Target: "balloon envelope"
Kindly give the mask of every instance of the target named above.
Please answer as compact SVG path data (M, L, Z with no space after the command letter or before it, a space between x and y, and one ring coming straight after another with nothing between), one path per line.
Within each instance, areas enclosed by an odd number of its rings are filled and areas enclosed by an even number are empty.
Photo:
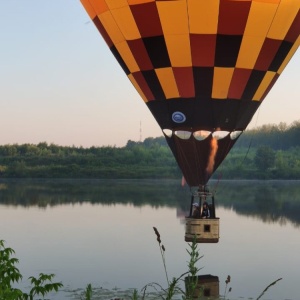
M255 112L266 96L299 46L300 42L300 0L132 0L80 0L115 57L159 124L188 184L192 186L205 185L213 173L224 159L242 131L246 128Z

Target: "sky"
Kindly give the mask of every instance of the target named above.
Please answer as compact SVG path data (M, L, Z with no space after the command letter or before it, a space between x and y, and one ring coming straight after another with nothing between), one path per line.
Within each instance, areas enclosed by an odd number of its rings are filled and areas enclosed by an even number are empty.
M0 0L0 145L47 142L65 146L87 147L96 146L125 146L128 140L139 141L149 137L162 136L162 132L146 106L113 56L81 4L79 0ZM278 124L283 121L288 125L300 118L300 50L298 50L253 118L248 128L252 128L266 124Z

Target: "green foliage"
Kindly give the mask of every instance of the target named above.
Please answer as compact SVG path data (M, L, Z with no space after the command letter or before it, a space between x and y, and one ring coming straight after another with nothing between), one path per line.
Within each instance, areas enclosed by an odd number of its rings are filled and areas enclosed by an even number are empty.
M275 162L275 152L270 147L266 146L262 146L257 149L256 154L254 158L254 161L256 166L259 170L264 172L273 167Z
M198 281L197 273L198 273L200 269L196 265L199 260L204 256L199 256L199 252L197 247L198 245L196 241L196 235L193 240L192 244L188 244L190 248L190 250L186 249L189 255L190 261L189 259L188 265L189 271L188 276L185 281L186 283L186 290L185 299L193 299L196 289L197 289Z
M43 142L36 145L26 144L0 145L0 178L90 178L113 179L180 179L182 174L164 137L153 138L149 137L142 142L128 141L125 147L118 148L114 146L92 147L88 148L78 147L65 147ZM256 129L246 130L239 138L236 143L218 169L213 177L218 178L221 172L223 179L300 179L300 120L289 126L283 123L276 125L265 125ZM270 149L269 154L274 153L275 160L271 165L269 161L254 156L259 149L264 145Z
M154 231L156 235L160 250L161 255L163 262L165 274L167 279L168 288L164 290L160 284L156 283L147 284L143 289L142 299L145 299L146 295L146 290L150 287L154 288L159 294L161 299L168 300L172 299L177 295L181 295L183 300L189 300L194 298L194 294L197 287L197 283L198 279L197 274L200 269L195 264L204 256L200 256L197 248L196 237L190 245L189 243L190 250L187 250L190 259L188 265L189 270L178 277L173 277L171 281L168 278L165 256L165 248L161 241L161 237L156 227L153 227ZM185 275L186 291L184 291L180 288L179 283ZM135 289L132 299L137 299L138 297L137 292Z
M198 245L196 241L196 236L195 236L193 241L192 244L188 244L190 248L190 250L186 249L187 253L188 252L190 259L188 263L189 273L192 276L196 276L199 270L201 270L196 266L197 262L204 256L199 256Z
M58 146L53 144L41 143L37 145L26 144L20 145L8 145L0 146L0 178L93 178L120 179L129 178L133 179L148 178L179 178L180 174L179 170L169 148L154 140L145 140L145 144L132 142L128 142L127 146L122 148L110 147L111 146L84 148Z
M22 275L15 265L20 261L16 258L12 257L15 253L14 249L5 247L4 241L0 239L0 300L31 300L42 297L44 299L47 294L53 291L57 292L63 285L57 282L53 283L54 274L46 274L40 273L38 278L32 277L34 276L29 277L32 286L29 293L22 292L20 289L13 288L13 284L22 281ZM196 265L203 256L199 256L199 252L195 237L192 244L188 244L190 249L187 251L189 255L188 268L189 270L178 277L173 277L171 281L168 280L167 272L164 254L166 250L161 241L160 235L157 229L153 227L158 241L168 282L168 288L164 289L157 283L148 284L143 288L141 297L139 297L138 291L134 289L131 300L146 299L147 295L146 294L147 288L152 287L154 288L160 298L164 300L171 300L176 296L177 299L179 294L183 300L201 299L203 288L198 286L197 278L198 280L197 274L200 270ZM91 284L88 284L84 292L82 300L92 300L92 288ZM232 279L228 276L225 282L226 284L223 299L226 299L229 292L231 292L231 287L227 290L228 285ZM281 277L267 286L257 299L258 300L263 296L268 289L282 279ZM186 291L184 291L179 287L179 283L183 276L188 275L185 279L186 287Z
M22 297L26 300L33 300L35 295L36 296L44 296L53 291L58 292L58 289L63 286L63 284L58 282L53 283L52 280L55 275L53 274L46 274L40 273L38 278L33 277L33 276L29 277L32 287L29 293L30 294L24 293Z
M44 300L44 296L53 291L57 292L59 288L63 286L61 283L56 282L52 282L52 280L55 275L53 274L48 275L46 274L40 273L38 278L32 277L34 276L29 277L32 286L29 293L22 292L21 290L13 287L13 284L20 282L23 278L18 268L15 265L20 261L16 258L11 256L16 252L11 248L6 248L3 240L0 240L0 300L33 300L35 296L42 296Z
M273 124L265 125L250 130L246 130L239 139L236 144L236 147L248 148L251 143L251 147L257 148L262 145L266 145L270 147L275 150L287 150L293 147L300 147L300 138L299 140L300 132L300 120L294 122L289 126L284 123L280 123L277 125Z
M138 300L138 293L137 289L134 289L131 299L134 300Z
M88 284L85 290L84 296L85 297L80 299L84 300L91 300L92 298L92 285L90 284Z
M199 283L197 274L201 269L196 265L203 256L199 255L198 245L196 241L196 236L195 236L192 243L188 243L189 249L186 250L189 256L188 267L188 271L176 278L174 277L170 282L168 279L168 289L163 289L158 283L154 283L148 284L142 289L142 294L140 298L143 300L146 299L146 292L147 288L152 287L154 288L159 298L165 300L178 299L178 296L181 296L182 300L186 300L203 299L203 290L204 292L203 286ZM156 227L153 227L160 249L161 255L163 259L164 269L166 274L167 280L168 278L166 266L164 254L165 254L165 248L161 241L161 237ZM225 291L223 296L219 295L221 299L227 299L228 294L232 291L232 288L228 286L231 281L231 277L232 276L228 275L225 284ZM268 285L256 300L259 300L271 286L275 285L275 284L282 279L280 278ZM186 290L184 291L178 286L179 282L184 275L189 275L185 277L185 286ZM132 300L136 300L139 299L137 290L134 290L132 297L131 296ZM205 297L205 299L211 299L206 297Z
M20 273L18 269L15 265L19 262L18 259L11 257L15 252L12 248L6 248L3 240L0 240L0 300L7 300L22 299L23 294L21 290L12 287L14 283L18 282L22 279L22 275Z

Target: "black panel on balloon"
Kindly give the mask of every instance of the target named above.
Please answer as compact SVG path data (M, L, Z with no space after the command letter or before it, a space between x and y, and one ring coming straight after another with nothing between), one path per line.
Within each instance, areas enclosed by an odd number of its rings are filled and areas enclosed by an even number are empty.
M269 68L270 72L271 71L277 72L281 65L291 49L293 45L294 44L286 41L282 41L282 42L271 64Z
M218 34L217 37L216 43L215 64L216 67L235 67L242 39L242 36L238 35L222 35Z
M194 84L195 88L195 92L196 98L210 98L212 93L212 89L213 79L214 70L213 67L193 67Z
M120 55L115 46L112 46L110 49L113 54L120 65L124 71L127 75L131 73L130 72L126 64Z
M155 68L159 68L170 67L171 65L166 45L165 40L163 36L154 36L156 37L151 37L143 38L143 41L151 61L154 67Z
M156 100L159 100L166 99L165 95L162 88L158 78L154 70L149 70L147 71L142 71L142 73L148 85Z
M263 79L266 73L267 72L263 71L253 70L251 74L245 89L243 94L242 97L243 99L248 100L252 100L252 99Z

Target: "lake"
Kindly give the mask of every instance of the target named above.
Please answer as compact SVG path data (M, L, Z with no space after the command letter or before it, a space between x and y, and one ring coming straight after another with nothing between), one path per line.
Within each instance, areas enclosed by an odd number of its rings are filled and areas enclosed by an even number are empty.
M189 214L190 192L189 187L182 187L178 181L165 180L0 180L0 239L6 240L6 246L14 249L20 261L18 266L25 279L42 273L55 273L55 281L61 281L65 287L57 294L50 294L50 299L80 299L80 294L87 284L91 283L99 299L129 298L134 288L140 290L148 283L155 282L167 288L166 277L159 248L153 228L154 225L160 233L162 242L166 249L165 256L168 278L177 277L187 271L189 245L184 241L185 227L185 216ZM211 275L220 298L227 294L226 299L257 299L267 286L278 279L283 278L268 289L261 298L274 300L291 299L299 299L300 269L300 181L210 181L209 186L211 191L215 191L216 213L220 220L220 241L215 244L198 244L199 253L203 256L197 264L200 276ZM231 282L226 286L227 275L231 275ZM23 280L21 287L27 287L29 283ZM232 290L228 294L229 286Z

